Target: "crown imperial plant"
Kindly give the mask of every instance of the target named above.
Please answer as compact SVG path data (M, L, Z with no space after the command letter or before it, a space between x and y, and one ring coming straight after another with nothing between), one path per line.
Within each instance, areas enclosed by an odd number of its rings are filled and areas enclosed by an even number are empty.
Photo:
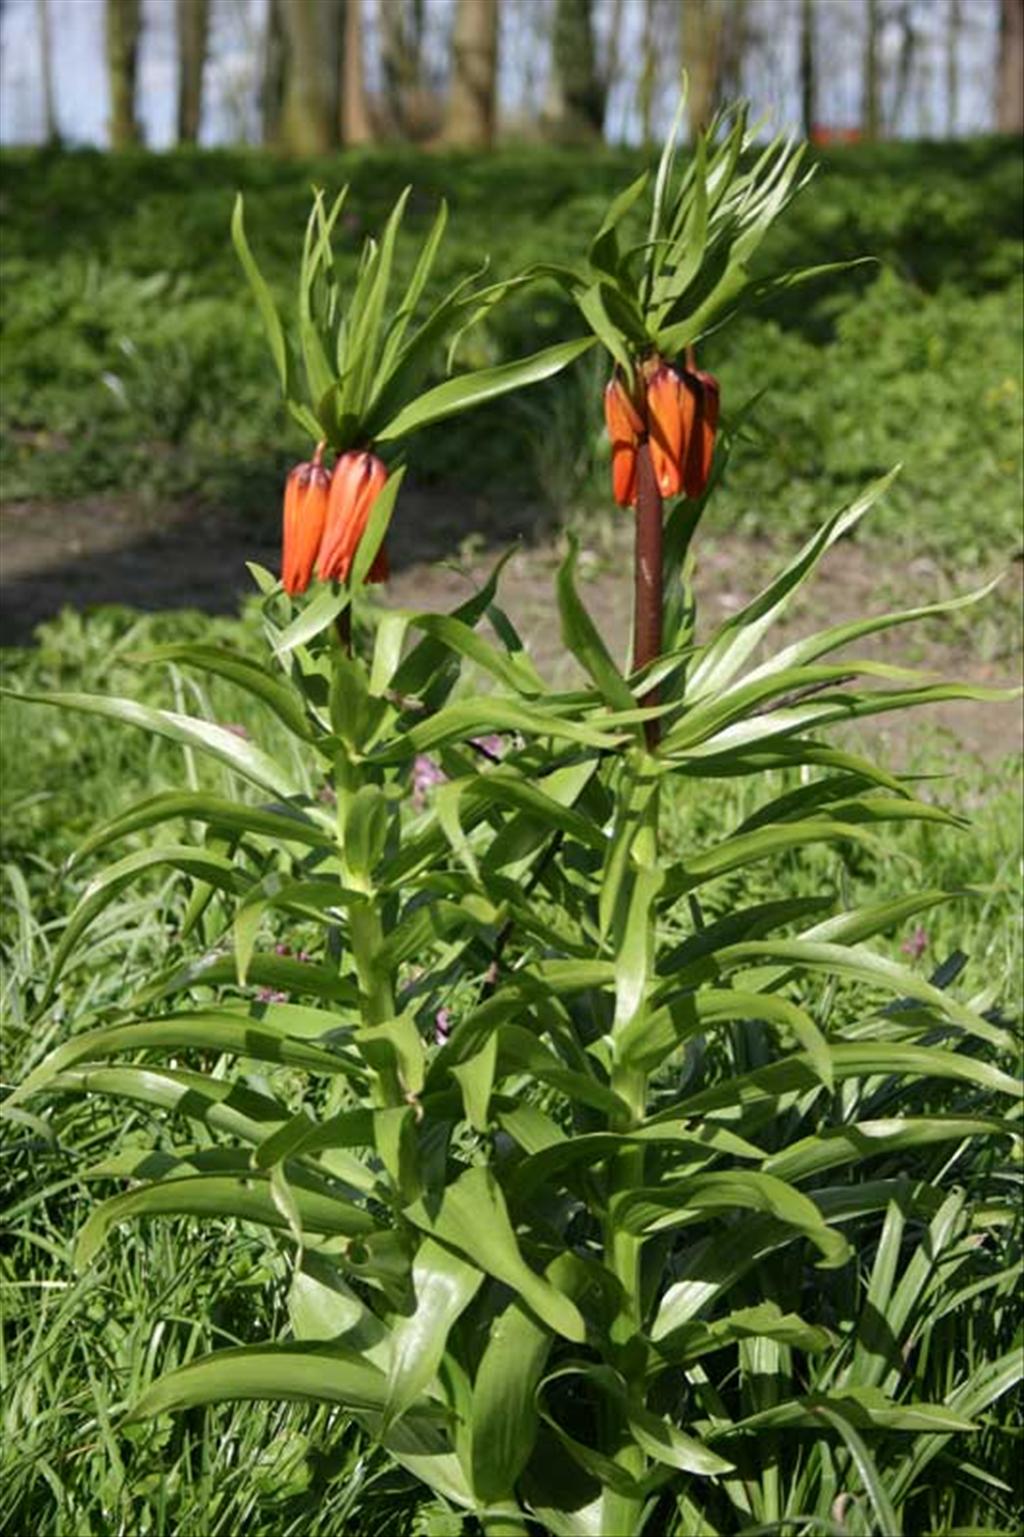
M772 649L772 629L834 544L858 524L888 480L829 515L762 591L705 636L695 630L693 542L748 408L718 418L718 386L689 353L746 306L821 272L758 276L754 251L806 178L789 143L756 144L742 111L717 119L683 162L671 133L657 170L616 197L578 266L543 265L499 284L427 295L445 210L428 233L399 302L388 303L404 195L349 285L330 238L342 204L316 197L304 244L295 324L283 326L235 213L234 240L258 301L288 411L337 457L327 494L320 451L288 480L282 583L256 566L268 659L181 641L149 657L232 680L274 717L273 730L244 740L203 717L86 695L47 695L51 707L94 711L176 742L229 770L238 793L220 798L200 786L156 794L94 832L69 872L103 859L62 930L38 1007L51 1039L84 974L72 964L110 902L147 871L177 874L187 894L166 968L127 972L122 995L46 1055L6 1101L8 1115L64 1095L109 1096L187 1133L147 1148L134 1140L90 1174L117 1189L95 1205L77 1238L77 1265L95 1265L113 1228L143 1218L255 1223L287 1274L288 1328L182 1364L154 1337L151 1378L124 1409L134 1421L224 1399L298 1399L336 1405L446 1509L475 1515L486 1533L566 1537L837 1530L892 1533L927 1529L935 1462L953 1435L979 1436L988 1406L1020 1376L1012 1342L998 1338L982 1373L944 1348L943 1319L991 1284L977 1235L997 1238L1010 1204L1002 1178L1014 1134L1011 1034L986 1005L904 965L878 940L955 895L935 888L857 903L856 889L775 889L773 874L816 848L880 858L886 828L913 819L951 830L960 819L827 731L831 725L948 697L993 698L855 654L863 637L974 602L982 593L832 626ZM598 344L614 371L604 397L616 503L636 508L635 620L631 657L620 667L577 591L572 543L556 577L561 634L580 676L569 690L547 683L499 601L501 565L449 615L390 608L367 599L405 466L382 462L419 427L553 374ZM555 281L572 300L589 334L496 367L425 383L440 344L528 281ZM181 838L109 856L126 838L182 821ZM959 1290L922 1312L917 1299L955 1274ZM744 805L724 830L703 812ZM325 585L304 601L313 562Z

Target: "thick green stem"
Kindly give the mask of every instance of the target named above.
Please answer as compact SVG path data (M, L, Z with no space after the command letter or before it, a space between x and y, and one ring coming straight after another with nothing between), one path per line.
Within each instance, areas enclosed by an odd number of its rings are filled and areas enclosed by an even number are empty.
M381 966L379 960L384 944L378 897L366 873L350 870L344 856L347 819L352 803L364 781L364 774L360 764L343 751L338 755L335 765L335 783L338 807L338 833L345 884L363 894L350 902L348 913L348 931L359 991L359 1005L363 1026L372 1027L388 1023L395 1018L395 1004L392 972ZM376 1095L381 1106L396 1106L403 1102L402 1087L394 1070L377 1073Z
M639 447L637 455L637 500L635 534L635 588L633 666L638 669L650 664L661 655L663 638L663 503L654 473L649 445L646 439ZM656 748L660 735L659 721L652 720L645 723L645 736L649 750ZM643 696L641 703L646 706L658 704L658 690L652 689Z
M610 1218L606 1238L606 1262L623 1287L623 1302L619 1317L612 1328L613 1339L618 1343L626 1343L640 1327L640 1240L637 1236L618 1229ZM622 1068L612 1072L612 1088L629 1106L628 1122L618 1129L625 1131L642 1122L646 1107L646 1074L635 1069ZM644 1151L642 1147L633 1147L617 1155L614 1162L612 1185L616 1193L642 1187L644 1176Z
M391 973L380 966L378 959L383 947L384 938L375 896L371 893L349 908L349 933L359 990L359 1003L364 1027L370 1028L388 1023L396 1016ZM404 1097L398 1073L393 1067L379 1067L376 1073L376 1096L383 1107L401 1105Z
M392 1020L395 1012L391 975L379 966L377 959L384 943L383 932L374 896L370 895L363 901L353 905L350 910L350 934L360 993L360 1000L364 1025L375 1025Z
M510 1513L485 1515L481 1517L481 1524L486 1537L529 1537L529 1527L524 1519Z
M610 1362L642 1396L643 1351L636 1350L636 1337L642 1325L641 1272L641 1239L618 1228L611 1216L605 1226L605 1263L619 1281L624 1291L619 1313L612 1325ZM644 1501L606 1488L602 1503L602 1531L631 1533L637 1530ZM608 1424L619 1443L613 1458L632 1477L640 1481L647 1468L643 1451L635 1442L623 1415L616 1414ZM630 1107L628 1126L642 1122L646 1105L646 1075L635 1070L622 1069L612 1074L612 1086ZM644 1186L644 1149L634 1147L617 1155L612 1164L610 1185L613 1192L623 1192ZM639 1369L640 1379L633 1383Z
M612 1326L608 1360L624 1380L630 1397L643 1401L646 1352L643 1341L642 1239L618 1227L613 1206L605 1224L605 1263L622 1286L622 1302ZM647 444L641 448L641 496L638 506L635 666L661 654L661 500L651 474ZM616 1061L611 1071L611 1086L626 1107L610 1129L625 1133L644 1124L647 1106L647 1076L644 1071ZM615 1462L632 1478L640 1483L648 1469L645 1453L635 1440L625 1413L611 1410L605 1428ZM638 1530L644 1499L605 1488L602 1500L602 1531L629 1534ZM611 1161L609 1197L642 1189L645 1183L645 1149L640 1145L626 1148ZM658 861L658 794L651 796L631 851L638 866L650 870ZM657 914L652 902L647 913L649 955L654 956ZM647 734L649 749L657 745L657 723L650 723L655 729ZM649 557L646 569L641 572L645 553ZM656 514L656 537L651 533Z

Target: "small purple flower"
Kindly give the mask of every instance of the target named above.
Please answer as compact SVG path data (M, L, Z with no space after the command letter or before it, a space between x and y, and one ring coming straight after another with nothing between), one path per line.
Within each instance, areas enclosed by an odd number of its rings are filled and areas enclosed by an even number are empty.
M234 722L224 722L225 729L244 741L250 740L250 732L245 726L240 723Z
M501 759L506 751L507 745L503 737L494 733L472 739L473 743L482 753L491 758Z
M917 924L909 937L901 944L901 951L915 960L919 959L928 946L929 938L927 931L922 925Z
M439 1045L444 1045L448 1039L452 1028L451 1013L447 1008L442 1007L435 1015L435 1042Z
M257 993L257 1001L264 1003L280 1003L287 1002L289 995L285 992L267 987L261 987Z
M332 806L336 806L337 802L337 795L335 789L329 784L325 783L320 789L317 796L319 802Z
M291 949L287 944L280 943L275 946L275 955L282 957L290 957L292 953Z
M438 764L426 754L420 754L415 757L412 774L412 802L416 810L422 810L425 804L428 790L437 784L445 781L447 777Z

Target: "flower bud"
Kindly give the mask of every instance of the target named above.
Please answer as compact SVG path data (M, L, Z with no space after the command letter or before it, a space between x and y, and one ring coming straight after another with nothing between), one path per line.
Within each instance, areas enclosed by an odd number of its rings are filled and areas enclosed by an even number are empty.
M312 461L295 466L287 478L284 500L282 554L282 581L285 591L292 595L303 593L308 587L326 523L331 478L319 461L324 447L320 444Z
M612 466L613 496L619 506L634 505L636 497L636 452L644 429L642 419L622 382L616 374L607 384L604 394L604 406L607 432L612 445Z
M696 395L696 416L685 459L684 480L686 495L691 498L699 498L706 489L710 476L719 417L720 395L718 382L712 374L695 368L690 373Z
M321 580L347 580L355 554L365 531L373 505L388 477L386 468L376 456L368 452L351 451L339 456L331 481L326 520L317 560L317 574ZM374 559L367 580L371 582L386 580L388 573L387 554L381 546Z

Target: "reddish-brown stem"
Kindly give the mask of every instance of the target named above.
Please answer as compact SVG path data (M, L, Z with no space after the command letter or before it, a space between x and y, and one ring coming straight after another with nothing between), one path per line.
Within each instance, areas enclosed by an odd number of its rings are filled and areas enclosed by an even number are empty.
M644 440L637 451L637 483L633 667L637 669L647 666L660 656L662 648L663 604L663 509L662 498L655 478L648 442ZM645 735L648 747L654 750L660 737L659 721L651 719L645 723ZM642 697L641 704L649 706L658 704L658 690L652 689Z

